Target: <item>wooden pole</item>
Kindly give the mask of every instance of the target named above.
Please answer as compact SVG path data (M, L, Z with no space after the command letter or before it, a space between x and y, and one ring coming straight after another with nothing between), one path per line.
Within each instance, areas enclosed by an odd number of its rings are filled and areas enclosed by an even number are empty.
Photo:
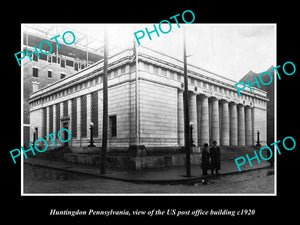
M189 122L189 113L188 94L188 85L187 66L186 46L185 33L185 29L183 25L183 49L184 69L184 91L183 95L184 99L184 135L185 141L186 161L186 176L189 177L191 176L190 157L191 145L190 141Z
M107 146L108 122L108 94L107 81L108 61L108 46L106 28L104 28L104 64L103 69L104 67L103 78L103 120L102 139L101 158L100 172L101 174L105 174L105 173L106 165L105 167L106 159Z

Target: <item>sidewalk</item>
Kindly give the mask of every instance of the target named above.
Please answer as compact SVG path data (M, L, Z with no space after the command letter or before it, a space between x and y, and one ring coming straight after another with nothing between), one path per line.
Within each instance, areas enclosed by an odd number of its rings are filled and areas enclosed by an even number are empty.
M83 165L59 161L53 161L35 158L33 157L28 159L24 159L24 163L32 165L56 169L68 172L80 173L82 174L95 176L99 178L111 179L115 180L138 183L151 183L162 184L183 183L201 180L202 175L202 171L200 166L191 166L191 177L185 177L185 167L167 168L163 168L157 169L138 171L134 171L115 169L106 169L106 174L101 176L100 172L100 168L92 167L88 167ZM253 167L250 167L250 165L245 163L241 168L242 172L239 172L234 160L225 160L221 162L221 176L225 175L234 174L239 174L239 173L251 170L270 167L269 162L263 161L259 164L257 162L253 162Z

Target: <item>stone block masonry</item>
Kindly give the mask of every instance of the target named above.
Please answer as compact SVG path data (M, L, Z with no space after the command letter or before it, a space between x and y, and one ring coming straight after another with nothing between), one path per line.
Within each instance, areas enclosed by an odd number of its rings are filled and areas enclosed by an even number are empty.
M159 147L160 146L177 146L177 88L167 87L159 84L146 81L141 81L140 86L140 143L149 146Z

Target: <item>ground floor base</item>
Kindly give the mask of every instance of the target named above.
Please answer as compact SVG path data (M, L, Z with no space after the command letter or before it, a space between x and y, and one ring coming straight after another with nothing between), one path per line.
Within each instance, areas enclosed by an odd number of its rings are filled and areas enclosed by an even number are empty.
M127 149L119 148L109 149L106 155L106 167L111 168L138 170L151 169L168 168L180 166L185 166L186 162L186 154L184 148L182 147L154 148L146 148L143 146L131 146ZM64 154L64 160L67 162L83 164L85 165L100 166L101 160L101 148L97 147L86 147L82 148L70 148L71 151ZM233 162L235 158L247 155L254 156L254 151L260 148L256 146L221 146L221 160L229 160ZM199 147L193 147L190 156L190 161L191 165L200 165L202 155Z
M139 170L161 168L168 168L177 166L181 166L185 165L185 154L172 154L168 155L164 155L144 156L133 156L111 155L106 155L106 166L109 168L115 168L126 169ZM65 153L64 155L65 161L69 162L82 164L89 165L100 165L101 161L101 154L92 154L70 153ZM201 153L191 153L191 165L199 165L201 160Z

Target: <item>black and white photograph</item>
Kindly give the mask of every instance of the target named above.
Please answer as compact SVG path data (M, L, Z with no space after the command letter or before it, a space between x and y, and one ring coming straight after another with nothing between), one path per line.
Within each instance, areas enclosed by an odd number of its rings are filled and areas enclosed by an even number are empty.
M297 178L298 166L297 135L298 131L297 76L297 42L296 5L288 2L266 4L251 1L234 4L227 2L198 2L193 5L184 2L180 3L128 2L61 2L45 3L23 2L3 5L2 54L2 135L3 153L2 172L3 213L5 221L35 224L214 224L272 224L278 221L296 221L299 207L294 204L298 191Z
M28 54L22 59L22 52L18 55L23 75L23 148L28 150L23 161L23 194L107 194L218 195L276 195L276 174L274 168L273 148L267 147L274 142L274 99L276 77L274 68L276 64L276 24L176 24L167 21L158 25L148 24L22 24L22 50Z

